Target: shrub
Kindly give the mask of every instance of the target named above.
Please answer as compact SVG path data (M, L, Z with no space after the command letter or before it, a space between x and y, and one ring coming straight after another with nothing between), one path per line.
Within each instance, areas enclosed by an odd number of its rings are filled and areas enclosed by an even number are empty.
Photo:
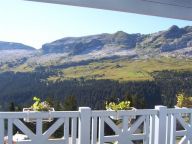
M182 93L178 93L180 94L177 94L177 102L176 106L181 108L182 107L186 107L191 108L192 106L192 97L188 97L184 95L186 94Z
M35 101L33 105L31 107L32 110L37 111L49 111L51 108L48 102L45 101L41 102L41 99L37 97L33 97L34 102Z
M123 110L127 110L131 109L130 106L130 101L122 101L117 103L113 102L108 102L110 103L106 102L105 107L107 110L116 110L114 111Z

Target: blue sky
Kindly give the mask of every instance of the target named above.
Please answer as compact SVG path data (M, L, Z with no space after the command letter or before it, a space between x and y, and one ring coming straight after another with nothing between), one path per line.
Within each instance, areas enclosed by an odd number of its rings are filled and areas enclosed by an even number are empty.
M42 44L53 41L60 38L71 36L82 36L103 33L113 33L117 31L124 31L128 33L151 33L166 29L173 25L178 25L179 27L183 27L188 25L192 26L192 21L187 21L156 17L139 15L126 13L103 10L76 7L60 5L52 4L39 3L20 0L0 0L0 41L5 41L18 42L33 46L33 47L40 48Z

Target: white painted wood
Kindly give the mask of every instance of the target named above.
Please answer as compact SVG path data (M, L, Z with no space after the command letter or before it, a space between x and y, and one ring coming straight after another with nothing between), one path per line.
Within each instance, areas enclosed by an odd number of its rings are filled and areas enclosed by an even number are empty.
M118 111L118 115L121 116L129 116L132 115L130 116L144 115L150 115L154 114L154 115L158 113L158 111L154 109L136 109L132 110L124 110L120 111L122 110Z
M24 123L23 125L23 121L22 123L19 119L15 119L13 123L14 123L14 125L18 128L26 135L31 139L35 139L35 135Z
M98 119L97 121L98 118L96 117L92 117L92 135L91 144L96 144L97 142L97 123Z
M181 131L176 131L176 132L175 136L178 137L179 137L183 136L187 134L187 130L179 130Z
M69 119L67 116L64 121L64 135L65 143L68 144L69 142Z
M163 106L155 106L155 109L159 111L159 113L156 117L155 122L155 127L157 130L155 132L155 144L165 144L166 142L166 121L167 111L167 107Z
M189 137L191 133L192 136L192 129L190 125L191 124L186 123L185 121L181 116L181 115L176 114L175 116L176 118L183 127L184 128L187 130Z
M36 122L36 134L39 138L40 137L43 135L42 130L43 130L43 126L42 119L38 118Z
M72 135L71 144L76 144L77 134L77 119L78 118L74 117L72 119Z
M4 125L4 119L0 119L0 144L3 144L4 142L4 132L5 128Z
M104 120L105 123L109 125L107 126L111 126L109 127L117 134L121 133L120 132L120 130L117 126L109 117L105 117Z
M104 143L104 117L99 117L99 142L97 143L102 144Z
M25 141L20 141L16 143L18 144L34 144L34 142L27 140Z
M179 144L190 144L191 142L192 133L191 118L191 109L183 108L179 109L168 109L169 114L170 113L172 112L172 116L171 129L171 144L175 144L176 140L177 135L178 136L182 136L184 137L180 140ZM176 120L180 123L185 130L180 130L176 131ZM189 122L186 122L184 118L182 117L184 116L189 116Z
M131 116L146 115L157 115L158 111L159 110L151 109L139 109L135 110L128 110L118 111L118 113L114 111L98 110L100 111L92 111L92 116L98 116L96 117L104 116L102 117L113 116L117 116L117 115L121 117L122 116Z
M191 113L191 109L183 108L178 108L180 109L176 108L169 108L171 109L167 109L167 114L178 114Z
M146 138L146 135L144 134L132 134L131 136L131 140L142 140Z
M149 144L149 139L150 133L149 126L150 128L150 123L149 116L151 115L147 115L143 112L141 116L133 123L129 126L129 117L134 117L128 114L130 111L122 111L124 112L120 114L125 114L125 116L122 116L123 120L122 121L122 128L118 128L112 120L108 118L112 115L109 114L115 114L113 113L104 113L104 117L103 114L98 118L100 118L99 133L99 144L106 142L111 142L118 141L119 144L129 143L133 143L132 140L143 140L144 143ZM117 135L108 136L104 136L104 122L110 126L114 131L116 134ZM137 129L143 124L145 125L144 128L144 133L134 134ZM93 112L94 114L94 116L99 114L99 112L97 112L97 114ZM155 144L151 142L155 139L150 139L151 143L151 144ZM154 121L155 119L153 115L153 117L153 124L154 126ZM121 111L116 112L119 114ZM153 110L152 113L154 112ZM108 116L106 115L108 114Z
M104 142L111 142L118 141L119 137L119 135L114 135L112 136L104 136L103 141L103 143L101 144L104 144Z
M166 128L167 126L166 133L166 144L170 144L170 138L171 130L170 132L171 128L171 114L169 114L167 115L166 124Z
M158 111L159 110L151 109L138 109L134 110L126 110L115 112L117 111L108 111L104 110L94 111L92 112L92 116L98 116L96 117L104 116L102 117L113 116L117 116L117 115L121 117L122 116L130 116L145 115L157 115Z
M192 125L192 113L190 113L189 118L189 124Z
M187 144L188 140L186 136L185 136L180 140L179 144Z
M62 118L61 118L57 120L49 129L45 131L43 135L45 139L49 139L49 138L60 126L64 123L64 119Z
M102 9L119 11L126 12L141 14L148 15L165 17L172 18L188 20L192 20L192 4L190 0L25 0L27 1L31 1L44 2L51 3L68 5L84 7L95 8Z
M145 116L140 116L139 119L135 120L137 121L133 123L128 132L130 134L134 133L138 128L144 121L145 120Z
M8 144L12 144L13 134L13 119L8 119Z
M190 124L191 123L186 123L185 120L181 117L182 116L178 114L174 116L176 117L176 118L183 127L183 128L187 130L187 133L180 142L183 143L189 143L190 144L191 139L192 135L192 128Z
M118 139L118 143L121 144L128 143L132 143L131 139L131 135L129 136L127 131L121 131L123 132L119 133Z
M27 118L29 115L29 118L37 118L37 119L39 118L44 119L42 118L47 118L51 117L56 118L74 117L78 117L80 116L80 112L76 111L77 112L71 111L61 111L57 112L33 112L27 113L29 112L1 112L0 117L0 119L14 119Z
M172 114L171 117L171 123L170 136L170 144L175 144L176 142L176 121L175 114Z
M192 126L192 113L190 113L189 118L189 122L191 128ZM189 140L188 144L192 144L192 137L187 138L189 139Z
M80 106L79 111L81 114L79 120L79 144L90 144L91 142L90 138L90 134L91 128L90 130L91 118L91 109L87 107L81 107Z
M129 122L129 117L128 116L124 116L123 119L123 127L122 132L127 132L129 127L128 128Z
M147 137L143 140L143 144L149 144L150 128L149 130L150 124L149 116L145 116L144 127L144 132L146 136Z
M24 140L17 143L20 144L76 144L77 130L77 120L79 120L79 132L78 130L79 139L78 144L103 144L107 142L111 142L118 141L119 144L132 144L134 140L142 140L144 144L176 144L176 138L179 136L183 136L179 143L182 144L190 144L192 136L192 125L191 127L192 120L190 119L189 123L184 120L183 114L188 115L191 117L192 109L183 108L181 109L168 109L162 106L158 106L155 110L142 110L110 112L111 111L93 111L89 108L80 108L79 112L72 112L65 114L65 112L56 112L56 114L52 113L51 115L58 119L55 123L42 134L42 128L43 124L42 119L50 116L40 112L31 114L28 116L37 119L36 127L37 129L35 135L20 119L28 117L25 114L18 112L13 113L7 112L0 113L0 116L5 118L0 118L0 126L4 126L4 119L8 119L8 128L9 144L13 143L12 142L13 132L13 124L21 130L25 134L31 139L29 140ZM64 138L60 139L49 139L50 137L63 123L64 125ZM115 131L115 135L104 135L104 124L108 125ZM114 121L110 119L110 116L115 116L120 114L122 118L122 126L117 125ZM183 126L185 130L176 130L176 120ZM73 137L69 138L69 122L70 118L72 121L72 128L71 133ZM3 142L4 132L0 128L0 141ZM135 122L130 123L129 118L136 116L138 117ZM99 118L99 130L97 127L97 122ZM98 142L97 139L97 132L98 134ZM141 127L144 131L143 134Z
M155 130L155 115L151 115L150 118L150 135L149 140L150 138L149 144L154 144Z

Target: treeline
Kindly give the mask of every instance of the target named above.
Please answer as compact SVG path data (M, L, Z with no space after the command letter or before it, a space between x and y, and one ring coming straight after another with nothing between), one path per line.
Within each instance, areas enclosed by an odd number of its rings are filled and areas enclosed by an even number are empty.
M158 85L160 91L159 91L161 96L162 102L165 105L169 107L173 107L176 103L176 96L177 94L182 92L187 96L192 96L192 72L188 71L162 71L160 72L154 72L152 75L154 78L155 83Z
M46 79L51 75L55 75L55 73L50 71L35 71L37 72L25 73L18 73L8 72L0 74L0 100L1 110L9 110L10 104L14 105L21 108L23 107L27 107L33 103L32 100L33 96L38 96L43 100L50 99L58 109L65 109L66 102L69 107L70 103L75 102L76 107L83 106L88 106L94 109L104 109L105 101L129 100L130 100L133 106L137 108L153 108L154 105L163 104L171 107L175 105L175 99L177 93L183 91L188 95L192 95L192 73L190 72L165 71L159 72L155 72L151 75L154 77L154 81L143 81L121 82L110 80L95 80L75 79L62 81L50 82ZM70 100L72 96L73 98L72 102Z

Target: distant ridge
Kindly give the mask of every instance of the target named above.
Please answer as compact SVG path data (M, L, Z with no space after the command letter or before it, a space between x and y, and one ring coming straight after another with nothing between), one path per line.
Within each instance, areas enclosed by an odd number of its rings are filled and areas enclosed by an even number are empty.
M34 50L36 49L30 46L25 45L20 43L8 42L6 42L0 41L0 50Z
M113 34L102 34L89 36L79 37L69 37L60 39L55 41L51 43L48 43L43 45L41 50L45 53L68 53L72 55L89 53L90 52L97 50L101 50L106 48L108 49L116 47L116 50L119 51L119 49L127 50L132 49L137 49L141 50L145 53L145 49L159 50L159 52L163 52L172 51L184 48L191 47L192 45L192 26L188 26L183 28L179 28L178 26L174 25L167 30L151 34L128 34L122 31L119 31Z
M138 34L140 33L133 34L129 34L123 31L119 31L113 34L108 34L106 33L95 35L79 37L68 37L57 40L50 43L44 44L41 49L35 49L32 47L22 44L18 43L4 42L0 42L0 50L6 50L6 52L1 51L0 56L0 63L4 63L14 61L15 63L19 60L24 58L26 64L31 65L46 65L50 63L57 65L69 63L87 61L91 60L110 59L115 59L118 57L123 57L135 60L136 59L140 59L157 58L163 56L169 57L184 58L192 58L192 26L187 26L183 28L173 25L169 29L150 34ZM13 50L17 50L17 52L13 52Z

